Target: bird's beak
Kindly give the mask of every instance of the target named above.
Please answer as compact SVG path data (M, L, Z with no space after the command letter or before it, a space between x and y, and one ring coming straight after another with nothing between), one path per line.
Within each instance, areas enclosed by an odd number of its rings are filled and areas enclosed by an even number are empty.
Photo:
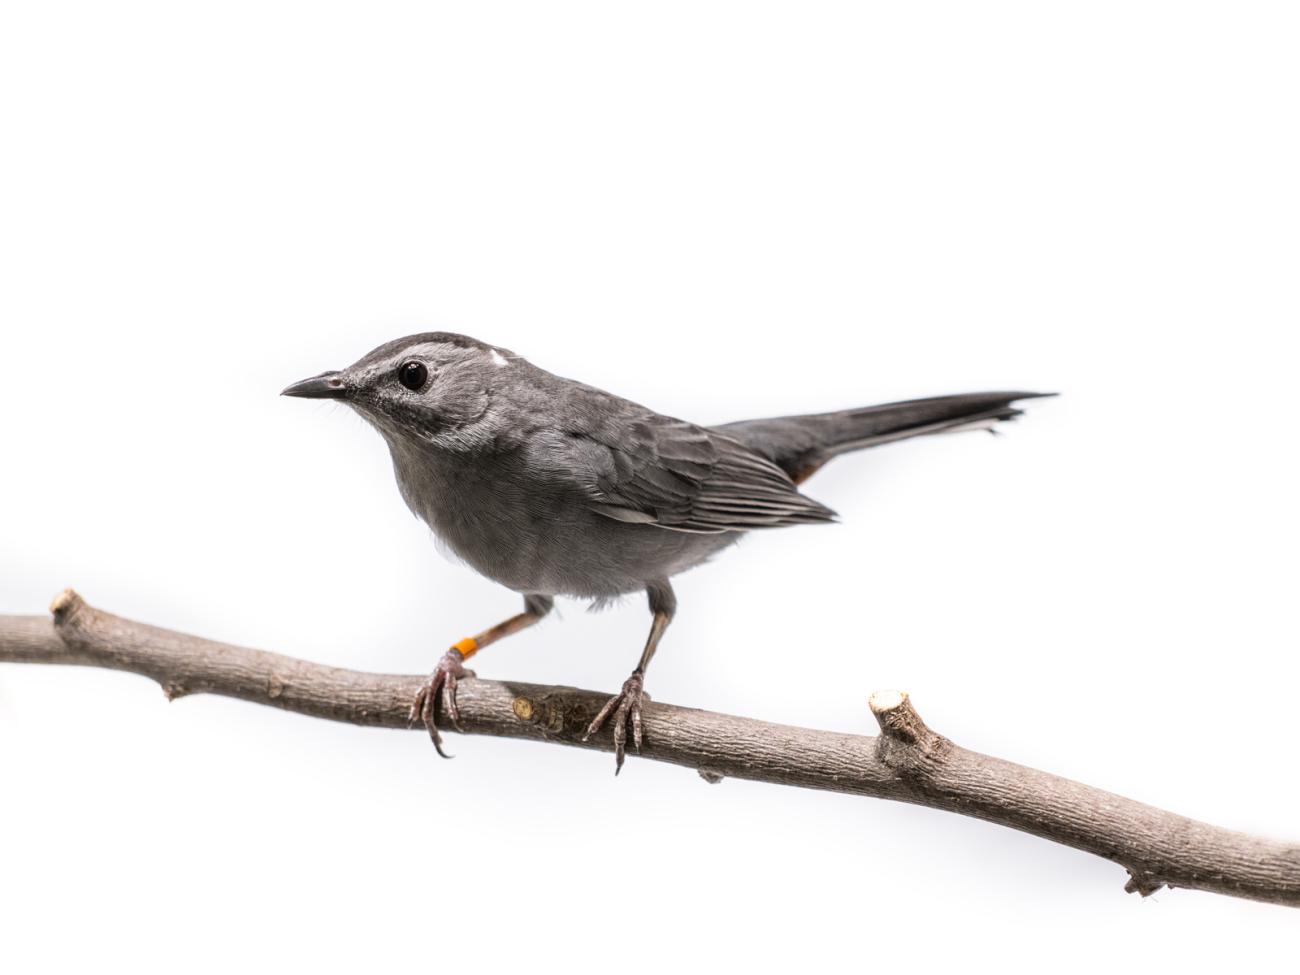
M340 372L332 371L294 383L283 390L280 395L305 398L341 398L346 394Z

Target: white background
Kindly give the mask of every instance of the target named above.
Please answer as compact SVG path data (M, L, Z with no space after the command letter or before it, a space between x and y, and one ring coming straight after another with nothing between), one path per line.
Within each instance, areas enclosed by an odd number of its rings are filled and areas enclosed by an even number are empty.
M807 485L844 523L757 536L678 582L681 610L648 678L655 699L842 731L874 731L865 700L873 688L905 687L931 724L961 743L1227 826L1300 840L1296 755L1297 421L1297 21L1289 4L88 4L6 3L0 22L0 366L0 612L40 613L64 585L122 615L336 665L423 673L451 641L516 611L518 598L444 559L398 499L382 441L343 407L277 398L278 389L412 330L463 330L664 411L705 423L983 388L1060 389L999 439L973 434L897 445L836 462ZM634 760L616 781L609 756L511 741L450 738L456 761L439 762L421 734L355 729L207 696L167 704L153 683L114 673L11 665L0 670L0 961L13 972L129 960L134 970L224 970L282 959L378 971L769 970L797 963L860 971L902 961L1025 970L1252 963L1294 948L1300 914L1192 891L1126 896L1120 867L1040 840L931 810L732 781L710 788L691 771ZM558 618L479 657L482 674L615 690L636 659L649 619L639 598L598 616L565 602Z

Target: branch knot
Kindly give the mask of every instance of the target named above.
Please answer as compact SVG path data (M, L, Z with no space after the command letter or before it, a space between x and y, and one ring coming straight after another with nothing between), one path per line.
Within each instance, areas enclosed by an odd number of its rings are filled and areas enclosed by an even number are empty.
M1144 898L1149 897L1165 886L1164 882L1158 879L1149 871L1132 867L1126 867L1130 876L1123 889L1129 893L1137 893Z

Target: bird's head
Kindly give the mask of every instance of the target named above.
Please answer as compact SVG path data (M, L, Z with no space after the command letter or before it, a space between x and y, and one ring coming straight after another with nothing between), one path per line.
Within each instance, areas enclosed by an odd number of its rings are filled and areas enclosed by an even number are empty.
M436 332L409 336L381 345L344 370L326 372L293 384L282 391L283 396L340 400L353 408L390 441L429 444L451 450L469 450L488 442L494 433L493 394L514 364L513 353L459 334Z

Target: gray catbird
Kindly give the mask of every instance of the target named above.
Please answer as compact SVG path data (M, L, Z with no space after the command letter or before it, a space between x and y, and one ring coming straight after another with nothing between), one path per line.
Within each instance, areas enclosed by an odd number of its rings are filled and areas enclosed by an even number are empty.
M589 725L588 738L612 715L617 770L622 767L628 730L640 749L644 672L676 609L669 577L700 564L750 530L833 521L835 512L800 493L795 486L840 453L920 435L988 427L1021 414L1012 402L1049 393L997 392L936 397L815 415L749 420L708 428L663 415L601 390L548 373L507 350L458 334L436 332L409 336L382 345L346 369L322 374L287 387L283 395L342 400L373 425L389 445L400 492L411 510L475 570L524 596L524 612L449 648L412 704L412 720L422 719L442 755L434 714L440 697L451 721L457 723L456 681L472 674L462 663L483 647L535 623L549 612L557 595L605 600L636 591L646 591L653 620L647 643L631 676Z

